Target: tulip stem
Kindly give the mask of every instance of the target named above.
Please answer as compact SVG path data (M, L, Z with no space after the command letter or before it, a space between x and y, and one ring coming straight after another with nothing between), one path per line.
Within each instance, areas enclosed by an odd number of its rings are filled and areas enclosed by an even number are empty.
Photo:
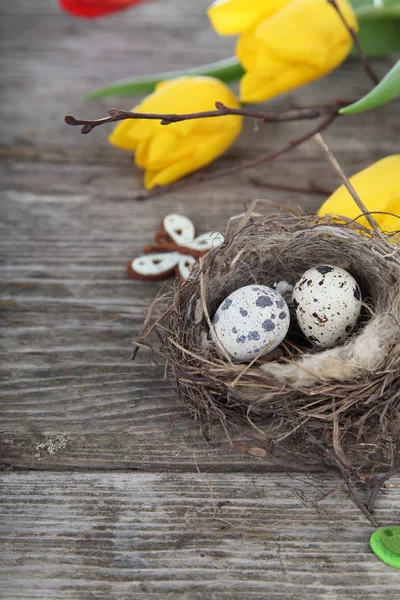
M294 108L290 107L277 113L253 110L246 108L232 108L227 106L220 102L215 102L216 110L203 111L194 113L180 114L167 114L135 112L113 109L108 110L108 117L93 120L77 119L72 116L67 115L64 120L69 125L82 125L81 134L89 134L94 128L107 123L111 123L129 119L159 120L162 125L166 125L183 121L202 118L208 118L219 117L229 115L235 115L260 119L263 123L272 122L286 122L291 121L315 119L327 114L337 116L339 108L346 106L350 103L340 100L338 100L331 104L315 106Z
M336 0L326 0L335 9L338 14L344 25L348 31L353 41L361 63L365 71L373 82L375 86L381 81L372 68L368 60L365 55L360 43L356 32L354 28L349 25L343 13Z

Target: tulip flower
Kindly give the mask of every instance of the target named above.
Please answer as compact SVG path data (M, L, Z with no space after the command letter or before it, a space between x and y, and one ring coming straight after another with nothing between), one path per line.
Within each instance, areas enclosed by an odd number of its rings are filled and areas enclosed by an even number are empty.
M390 155L378 161L351 177L350 181L368 210L373 216L382 230L388 232L400 231L400 155ZM322 216L328 214L344 216L350 219L356 219L360 214L360 210L344 186L342 185L331 195L319 209L318 214ZM363 216L356 221L364 226L370 227L368 222Z
M89 18L94 18L127 8L131 5L145 1L143 0L59 0L62 8L75 16Z
M335 9L325 0L218 0L209 7L208 15L215 30L222 35L239 34L236 51L239 60L246 72L241 80L240 87L241 100L246 103L265 101L283 93L313 81L327 74L341 64L350 52L353 42L349 32ZM358 31L357 19L348 0L336 0L341 12L349 26Z
M157 120L132 119L123 121L116 126L109 138L110 142L116 146L129 151L135 151L135 163L145 170L144 184L146 188L150 189L157 185L166 185L210 163L231 145L241 131L243 117L230 115L210 118L201 118L163 125ZM222 81L209 77L183 77L158 84L154 93L145 98L143 102L131 110L138 112L179 114L213 110L217 101L234 108L241 107L233 93Z

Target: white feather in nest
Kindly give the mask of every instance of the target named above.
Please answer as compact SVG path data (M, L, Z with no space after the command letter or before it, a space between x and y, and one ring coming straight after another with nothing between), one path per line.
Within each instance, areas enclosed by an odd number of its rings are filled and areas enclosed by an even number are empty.
M367 373L376 370L384 360L389 348L394 344L399 332L394 331L398 327L391 314L375 316L364 328L362 332L355 336L348 342L340 346L313 354L306 354L301 358L288 364L281 364L274 362L263 364L260 368L264 371L280 381L289 383L293 387L297 389L314 385L320 382L337 381L349 381L358 379Z

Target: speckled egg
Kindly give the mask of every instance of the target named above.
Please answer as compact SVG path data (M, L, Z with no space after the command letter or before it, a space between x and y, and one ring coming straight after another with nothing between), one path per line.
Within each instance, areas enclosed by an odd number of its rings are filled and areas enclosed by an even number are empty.
M307 338L315 345L321 347L331 347L342 341L353 329L359 317L362 303L360 288L355 279L344 269L330 265L320 265L307 270L296 284L294 288L292 300L299 326Z
M248 285L232 292L219 307L214 316L213 325L219 340L226 351L234 361L250 362L264 349L263 355L269 353L278 346L286 336L290 322L290 315L288 307L282 296L271 288L261 285Z

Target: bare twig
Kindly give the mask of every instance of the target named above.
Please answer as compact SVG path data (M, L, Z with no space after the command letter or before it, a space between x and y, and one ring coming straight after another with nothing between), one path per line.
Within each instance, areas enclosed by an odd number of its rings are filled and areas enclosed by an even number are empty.
M290 141L278 150L264 154L256 159L248 161L244 161L231 167L218 170L208 174L202 173L196 173L184 179L162 186L157 186L147 191L138 193L133 199L138 200L144 200L170 192L192 183L206 182L212 180L244 170L255 167L270 161L300 145L304 142L310 139L317 133L326 129L335 119L338 115L338 112L331 114L324 120L317 127L300 137Z
M66 124L76 126L82 126L81 133L84 134L90 133L93 129L101 125L131 119L159 120L162 126L193 119L219 117L229 115L233 115L253 118L262 120L264 123L269 122L284 122L302 120L310 120L318 118L327 114L337 114L340 108L350 103L338 99L334 103L307 107L288 108L280 112L273 112L259 111L246 108L232 108L227 106L220 102L215 102L216 110L201 111L193 113L179 114L146 113L140 112L134 112L116 109L112 109L108 110L108 117L93 120L89 119L76 119L75 117L68 115L64 118Z
M219 521L230 527L233 527L233 523L225 519L218 517L217 518L218 508L214 498L213 489L211 485L205 478L201 472L196 459L195 453L193 451L193 458L196 469L204 483L205 483L209 490L210 495L210 499L212 507L212 518L217 521Z
M317 133L326 129L335 119L338 115L338 112L331 114L324 120L317 127L300 137L290 141L278 150L264 154L256 159L248 161L244 161L231 167L218 170L208 174L202 173L197 173L184 179L162 186L157 186L145 192L140 192L134 196L134 200L144 200L170 192L192 183L206 182L212 180L244 170L255 167L270 161L300 145L304 142L310 139Z
M385 474L379 478L375 480L374 484L372 487L368 501L367 509L372 513L374 509L377 497L382 485L389 479L400 471L400 431L397 436L396 445L395 455L392 468Z
M318 133L324 130L334 121L338 114L337 111L336 113L332 113L317 126L317 127L298 138L291 140L278 150L264 154L254 160L246 161L234 166L214 172L209 175L204 175L200 174L197 176L200 181L211 180L222 176L236 173L243 170L261 165L291 150L300 145L304 142L310 139Z
M323 139L320 133L316 133L313 137L318 144L325 152L329 161L342 180L344 185L370 225L372 229L376 232L379 237L381 237L381 231L376 221L370 214L367 208L350 182L344 172L333 153Z
M327 0L328 3L331 4L338 14L353 40L355 46L361 63L365 71L375 85L379 83L380 80L372 68L363 51L361 46L356 32L353 27L350 26L346 20L336 0Z
M141 345L141 342L148 337L152 330L157 326L160 319L157 319L149 328L149 323L150 323L155 306L159 301L163 299L162 297L164 289L168 282L165 282L147 309L145 318L143 322L138 336L134 342L133 341L134 346L131 357L131 360L135 360L138 351ZM166 314L168 314L169 310Z
M337 464L341 473L351 498L355 504L368 520L372 525L373 527L377 527L379 525L369 509L359 497L356 492L353 485L350 480L347 469L338 461Z
M355 489L356 485L352 481L351 475L354 475L354 469L349 465L348 460L340 446L339 450L340 456L337 455L338 446L337 442L340 437L339 425L336 420L336 426L335 424L336 431L334 435L336 442L333 440L335 448L334 449L334 453L328 452L327 457L334 462L341 474L350 496L354 503L374 527L377 527L377 522L366 505L357 494ZM326 453L326 449L322 442L315 437L308 428L304 428L317 446L319 446L324 453ZM344 459L344 463L342 460L341 455Z

